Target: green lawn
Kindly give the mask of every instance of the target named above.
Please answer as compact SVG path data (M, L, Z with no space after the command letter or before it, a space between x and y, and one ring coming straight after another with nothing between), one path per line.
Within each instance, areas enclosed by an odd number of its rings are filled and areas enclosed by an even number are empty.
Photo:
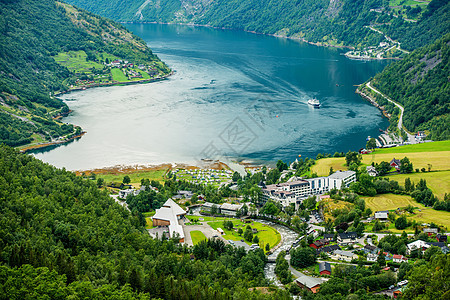
M190 233L193 244L194 245L198 244L200 241L205 240L206 240L206 236L200 231L191 231Z
M145 217L153 217L151 216L155 215L156 211L152 211L148 212L144 212L141 214Z
M147 217L145 218L146 222L145 228L148 229L154 228L153 227L153 225L151 217Z
M150 211L152 212L145 212L141 214L145 217L146 223L145 228L148 229L149 229L153 228L153 224L151 216L152 217L156 212L154 211Z
M134 70L140 73L143 77L142 79L149 79L151 78L149 74L148 73L136 68Z
M117 173L97 174L97 178L102 178L107 182L122 182L123 179L125 175L129 176L131 180L131 184L135 185L136 186L140 186L141 179L148 179L151 181L153 180L158 181L162 181L163 179L164 174L166 173L167 169L160 169L162 170L157 170L141 171L143 172L137 171L133 173Z
M407 145L398 147L381 149L377 149L376 148L375 153L401 153L424 152L429 152L446 151L450 151L450 140L448 141L441 141L428 143L424 143L411 145Z
M235 227L240 227L244 231L246 226L249 225L253 228L257 229L258 231L257 235L260 240L260 244L264 243L264 245L269 243L271 249L275 246L281 241L281 237L280 233L271 227L255 221L246 224L239 220L234 218L216 217L204 216L200 217L194 216L187 216L188 219L194 218L196 219L203 218L203 222L208 222L206 223L216 230L220 227L224 230L225 234L223 237L224 239L238 241L244 238L240 236L235 231L231 230L232 231L226 230L223 226L223 220L231 220ZM245 242L250 245L253 243L245 241Z
M280 233L271 227L258 222L254 222L246 224L237 219L228 219L232 221L235 227L242 228L244 232L247 225L258 230L257 235L260 241L260 245L264 245L269 243L271 249L275 246L281 241L281 237ZM239 236L238 233L233 230L226 230L223 226L223 220L218 221L211 221L207 223L214 229L222 228L226 234L222 237L228 240L233 240L235 241L243 239L243 236ZM253 244L252 242L244 241L249 245Z
M413 7L417 5L426 5L428 4L421 2L423 1L408 0L390 0L389 2L389 6L393 7L394 6L402 6L404 5Z
M99 69L103 69L103 65L95 62L86 60L87 55L84 51L80 50L81 51L73 51L58 53L58 55L54 56L55 61L59 64L66 67L71 71L73 71L76 73L91 73L91 68Z
M125 82L129 81L128 79L120 69L116 68L112 68L111 71L112 76L114 81L123 82Z

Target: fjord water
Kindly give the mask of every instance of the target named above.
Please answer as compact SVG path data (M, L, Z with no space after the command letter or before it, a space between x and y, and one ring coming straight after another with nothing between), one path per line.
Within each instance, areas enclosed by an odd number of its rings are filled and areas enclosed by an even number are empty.
M343 56L344 51L334 48L317 47L297 41L236 31L176 25L128 24L125 26L146 41L155 53L176 72L169 79L157 83L99 88L67 94L62 97L74 112L64 121L82 126L88 133L79 140L47 151L35 153L38 158L57 166L73 170L97 168L117 165L156 164L167 162L194 163L199 159L206 158L218 159L235 158L271 162L278 160L294 161L300 153L304 157L315 157L318 153L354 150L364 147L366 136L377 136L379 127L384 129L389 125L379 111L355 94L355 85L364 82L388 65L386 61L364 61L350 60ZM315 109L307 105L307 100L314 97L321 101L323 107Z

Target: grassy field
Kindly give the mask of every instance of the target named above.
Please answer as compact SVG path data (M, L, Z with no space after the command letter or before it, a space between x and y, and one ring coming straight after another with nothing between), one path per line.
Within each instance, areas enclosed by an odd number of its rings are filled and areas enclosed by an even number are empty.
M425 1L406 0L390 0L389 2L389 6L393 7L398 6L402 6L404 5L413 7L419 5L427 5L426 3L422 3ZM424 0L428 2L430 1Z
M103 65L95 62L86 60L87 55L84 51L80 50L81 51L72 51L59 53L58 55L54 56L55 61L62 65L67 67L71 71L78 73L84 73L91 74L91 68L99 69L103 69Z
M424 152L430 152L449 151L450 149L450 141L437 141L439 142L425 143L418 144L412 145L407 145L399 147L380 149L376 149L375 153L401 153Z
M406 156L413 163L414 169L428 168L428 164L432 165L432 170L450 170L450 145L450 141L442 141L444 142L422 143L424 144L410 145L385 149L376 149L373 153L362 155L362 165L369 165L373 162L378 163L382 161L390 161L394 158L401 159ZM345 163L345 158L327 158L318 160L311 170L319 175L317 176L328 176L330 168L331 166L335 170L347 170Z
M431 208L425 206L415 201L409 196L405 195L384 194L382 195L378 195L374 197L364 197L366 203L366 207L371 208L373 212L380 210L394 210L400 207L405 207L411 205L419 209L415 211L415 215L409 216L408 219L415 220L421 223L429 223L433 222L437 224L443 225L445 227L450 228L450 212L442 211L438 211Z
M151 216L152 217L156 212L154 211L150 211L152 212L146 212L142 213L145 218L146 222L145 228L148 229L149 229L153 228L153 224Z
M424 206L418 203L409 196L407 195L383 194L382 195L378 195L374 197L363 197L366 203L366 207L369 207L373 212L383 210L394 210L400 207L405 207L411 205L414 207L419 207L421 210Z
M131 180L131 183L134 187L139 188L141 183L141 179L146 179L158 181L162 181L167 170L167 168L160 168L162 169L148 170L137 170L133 172L124 172L112 171L110 172L106 171L101 173L93 172L96 173L96 178L103 178L106 183L113 182L122 182L125 175L129 176ZM86 174L89 174L89 171L85 171Z
M255 235L259 237L260 245L262 245L269 243L271 249L275 246L281 241L281 237L280 233L271 227L258 222L254 222L246 224L241 221L237 219L227 219L232 221L235 227L242 228L244 232L247 225L249 225L253 228L258 230L258 233ZM243 239L243 236L238 235L238 233L233 230L226 230L223 226L223 221L226 218L216 218L216 221L209 221L208 223L213 229L222 228L226 234L222 236L224 239L237 241ZM254 243L245 241L245 242L250 245Z
M116 68L112 68L111 71L112 77L114 81L122 82L126 82L129 81L128 79L120 69Z
M200 231L196 230L197 231L191 231L190 233L193 244L194 245L198 244L200 241L205 240L206 240L206 236Z
M440 200L444 200L445 193L450 193L450 171L438 171L436 172L413 173L411 174L398 174L385 177L398 181L402 185L404 185L404 180L409 177L416 185L420 179L426 179L427 185Z

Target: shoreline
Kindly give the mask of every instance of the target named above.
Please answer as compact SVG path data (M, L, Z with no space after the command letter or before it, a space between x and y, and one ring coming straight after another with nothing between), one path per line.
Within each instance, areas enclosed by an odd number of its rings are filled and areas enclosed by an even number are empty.
M129 21L125 22L118 22L124 24L150 24L173 25L178 25L198 27L203 27L222 30L240 31L254 34L275 37L304 42L308 44L320 47L328 47L342 49L349 49L353 50L356 49L352 46L338 45L332 45L327 43L317 42L312 42L300 37L296 37L279 34L273 33L274 34L261 33L256 31L252 31L243 29L230 28L224 27L220 27L204 24L187 23L167 22L138 22Z
M165 75L159 78L154 78L141 80L125 82L118 82L102 83L98 83L79 87L70 89L63 91L55 93L54 96L56 97L61 95L70 93L76 91L81 91L93 88L101 87L120 86L124 86L137 84L141 84L152 83L161 81L166 80L176 72L172 70L172 71Z
M308 44L320 47L328 47L342 49L346 49L355 50L355 47L351 46L341 45L333 45L328 43L322 42L313 42L301 37L289 36L283 34L279 34L273 33L274 34L263 33L242 29L230 28L224 27L220 27L204 24L187 23L171 22L144 22L126 21L118 23L125 24L152 24L173 25L177 25L197 27L203 27L215 29L224 30L240 31L254 34L259 35L269 36L278 38L282 38L296 41L300 41ZM350 59L359 60L402 60L402 58L396 57L385 57L381 58L375 57L364 57L356 56L348 54L350 51L343 54L346 58Z
M388 120L391 118L391 115L381 106L369 95L366 94L362 91L358 87L355 92L356 94L360 95L360 97L364 99L374 106L379 109Z
M34 145L29 145L19 150L22 153L26 153L33 150L39 149L43 149L54 146L63 145L73 141L80 138L85 134L88 132L84 131L79 134L69 138L63 139L65 140L57 141L53 142L41 143Z
M368 57L357 56L349 54L347 54L348 52L344 54L348 59L357 60L401 60L401 58L395 57L382 58Z

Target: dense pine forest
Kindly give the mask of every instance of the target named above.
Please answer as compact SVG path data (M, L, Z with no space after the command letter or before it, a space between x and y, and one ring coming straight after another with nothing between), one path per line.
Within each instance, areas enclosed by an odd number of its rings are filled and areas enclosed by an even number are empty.
M287 299L288 293L275 289L267 295L249 291L250 287L267 286L268 282L264 277L263 270L266 258L262 250L247 253L241 248L235 248L220 241L203 242L190 249L171 240L162 241L151 238L143 227L143 222L138 213L131 213L113 200L106 191L99 190L95 183L44 163L28 155L19 154L10 147L0 146L0 299L23 299L36 298L65 299L70 296L80 298L101 299L149 299L153 298L174 299Z
M405 109L403 121L406 128L411 131L424 130L430 131L429 139L436 140L445 140L450 138L450 105L449 101L450 97L450 84L448 78L450 71L449 63L450 47L450 33L446 36L432 44L419 49L413 52L402 61L391 64L381 73L376 75L372 81L372 84L385 94L390 96L394 100L403 105ZM378 100L381 105L386 105L387 101L380 98ZM386 107L393 109L392 105Z
M38 1L34 0L23 0L19 1L0 1L0 43L2 47L0 54L0 142L12 146L19 146L35 141L49 141L63 135L76 134L74 127L55 120L54 117L69 111L65 104L51 95L65 90L75 81L74 72L56 62L54 57L59 53L71 51L85 51L88 61L95 61L99 53L105 53L137 63L153 63L160 62L143 41L129 32L120 25L87 12L76 9L69 5L49 0ZM164 64L155 64L163 74L170 70Z

